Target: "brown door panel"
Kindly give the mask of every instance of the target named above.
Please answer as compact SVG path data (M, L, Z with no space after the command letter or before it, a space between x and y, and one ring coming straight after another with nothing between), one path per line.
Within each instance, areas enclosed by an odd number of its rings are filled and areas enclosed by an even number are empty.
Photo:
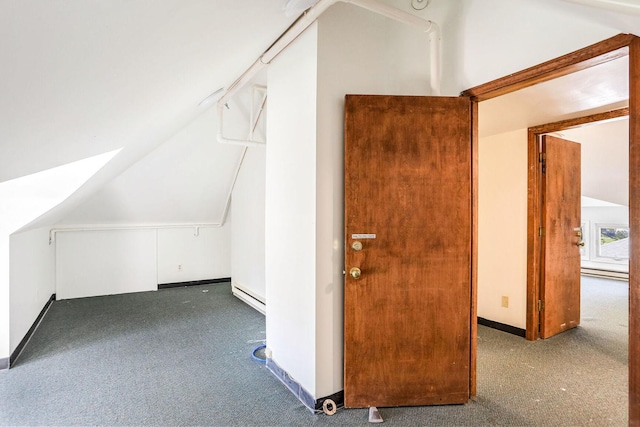
M463 403L469 400L471 317L471 104L468 98L369 96L347 96L345 119L345 236L346 240L345 321L345 406L350 407L387 406ZM358 279L349 274L354 266L362 272ZM356 251L351 247L357 240L363 248Z

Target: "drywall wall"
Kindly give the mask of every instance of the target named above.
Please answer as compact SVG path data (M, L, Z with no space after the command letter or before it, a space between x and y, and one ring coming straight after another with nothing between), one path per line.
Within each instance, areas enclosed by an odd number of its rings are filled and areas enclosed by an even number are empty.
M527 131L525 129L479 139L478 247L478 316L483 318L526 329L527 214ZM508 298L508 307L503 307L503 297Z
M222 278L230 277L230 224L223 227L186 227L147 229L75 231L58 231L55 236L56 258L56 292L58 299L64 299L144 291L156 290L159 283L171 283Z
M10 350L12 354L16 348L29 330L48 301L55 292L55 247L49 244L49 231L46 227L11 235L10 241L10 284Z
M265 181L266 147L249 147L247 151L233 191L231 214L232 219L231 224L232 233L231 250L231 272L234 285L239 287L264 300L266 296L265 285Z
M225 278L230 277L231 270L230 253L231 224L227 223L224 227L197 227L157 229L157 282L161 284Z
M58 299L64 299L154 290L157 289L156 230L109 230L107 231L71 231L57 233L55 241L56 249L56 292Z
M582 196L593 198L620 205L628 206L629 188L629 121L627 117L618 120L581 127L560 132L563 138L581 143L581 166Z
M215 109L210 108L177 134L131 167L74 210L55 226L61 228L108 228L85 234L81 232L61 232L56 239L57 257L57 286L59 299L156 289L156 284L230 277L230 249L231 229L230 224L220 228L214 227L225 219L228 197L240 157L241 147L214 143L217 130ZM139 226L139 230L109 230L113 225ZM88 283L83 281L104 268L106 272ZM194 228L170 228L178 224L193 224ZM108 272L106 265L113 266L116 271ZM98 258L102 259L102 267L94 263ZM84 265L77 260L89 257ZM146 228L158 226L157 232ZM134 268L135 263L140 263L140 268ZM196 232L194 227L203 224ZM119 250L111 249L115 245Z
M314 23L271 64L268 75L269 97L269 109L267 117L267 139L265 197L265 250L266 312L266 336L272 359L314 396L320 375L316 368L316 331L322 327L316 323L316 147L317 23ZM320 376L332 375L327 372Z

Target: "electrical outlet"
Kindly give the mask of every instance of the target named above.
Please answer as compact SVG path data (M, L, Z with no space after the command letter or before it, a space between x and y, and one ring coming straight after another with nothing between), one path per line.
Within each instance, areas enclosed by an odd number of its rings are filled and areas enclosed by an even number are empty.
M183 266L184 265L180 264L178 266L178 271L182 271L183 270Z
M509 307L509 300L508 296L502 296L502 300L501 303L502 307L507 308Z

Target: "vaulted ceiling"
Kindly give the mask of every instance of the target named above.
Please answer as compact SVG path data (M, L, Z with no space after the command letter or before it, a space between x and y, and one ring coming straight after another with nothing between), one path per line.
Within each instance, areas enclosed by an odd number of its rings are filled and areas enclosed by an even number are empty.
M153 198L165 197L165 205L144 202L137 211L147 220L172 221L163 208L179 200L184 211L218 212L232 180L229 164L234 164L239 156L237 147L218 147L213 140L202 140L202 135L192 135L186 126L208 127L211 114L197 104L220 87L227 87L292 24L297 15L284 13L285 0L0 0L0 52L3 64L0 68L0 184L31 174L121 149L115 157L75 195L78 204L102 191L92 206L80 208L74 219L101 220L96 214L113 197L139 200L145 189ZM602 16L602 29L618 28L640 34L640 25L635 14L639 8L630 0L535 0L558 9L563 19L575 12L592 19L594 9ZM454 32L476 32L476 20L470 19L468 28L460 31L456 20L466 13L478 13L479 3L468 0L456 5L444 0L432 0L422 17L437 12L451 33L442 40L450 58L457 48ZM199 162L200 173L190 170L188 165L163 160L161 166L169 170L149 170L159 165L139 161L166 142L170 145L150 158L177 159L189 148L192 159L204 154L208 162ZM473 66L473 84L483 83L482 76L491 69L484 69L461 53L454 56L469 60L462 64L452 61L449 67L462 65L459 85L469 79L469 67ZM380 0L411 11L410 0ZM197 194L186 186L201 177ZM220 187L208 191L215 181L221 181ZM112 212L104 221L120 218ZM138 183L135 191L128 191L134 181ZM449 92L456 88L448 79ZM305 6L314 1L300 0ZM487 32L493 30L479 22ZM587 5L578 9L575 2Z
M0 182L124 147L121 158L135 159L175 133L201 113L197 103L222 86L227 86L267 48L296 18L284 15L282 0L111 0L107 1L91 0L3 0L0 4L0 51L3 65L0 69L0 134L2 138L0 145Z

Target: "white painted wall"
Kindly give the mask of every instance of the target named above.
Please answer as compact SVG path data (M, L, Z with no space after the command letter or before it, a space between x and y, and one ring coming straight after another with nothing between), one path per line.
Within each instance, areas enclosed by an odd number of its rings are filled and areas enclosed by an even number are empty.
M478 316L483 318L526 329L527 216L527 131L524 129L479 139L479 152L478 241ZM502 307L502 296L509 298L508 308Z
M10 352L12 353L24 337L51 296L56 292L55 285L55 247L49 244L49 233L47 227L11 235L10 243L11 260L10 265L10 280L11 286L9 298L10 304Z
M291 45L288 50L277 57L270 67L268 75L269 97L269 110L267 118L266 182L265 187L265 242L266 326L267 345L272 352L272 359L286 371L310 393L315 396L318 377L316 358L316 331L322 326L316 323L316 112L317 86L317 24L314 24Z
M623 119L609 122L590 125L561 132L564 138L581 143L581 166L582 195L588 197L606 201L628 207L629 187L629 122L628 117Z
M231 274L234 285L238 286L263 299L266 299L265 280L265 185L266 147L252 147L247 149L243 164L234 188L232 200L231 217L232 240L231 245Z
M10 247L11 235L53 207L67 199L75 190L113 158L117 150L36 173L0 183L0 359L8 358L12 347L23 338L19 333L30 316L35 321L34 311L43 309L34 305L38 299L31 298L43 283L36 282L30 283L24 275L23 260L29 257L32 251L36 255L34 259L38 261L41 251L40 242L31 241L35 245L31 250L22 238L18 239L17 247ZM20 313L14 322L12 318L16 313ZM18 306L12 304L12 294ZM19 305L24 311L16 310ZM48 243L48 236L43 240ZM17 273L10 270L16 269ZM15 278L16 284L12 284Z
M193 228L169 228L174 224L219 224L223 222L228 196L241 151L240 147L215 143L217 124L215 108L210 108L170 139L136 163L67 215L58 223L58 227L106 227L118 225L149 227L162 226L156 230L103 230L92 232L62 232L57 235L57 291L60 299L84 296L112 294L155 289L157 284L230 277L230 252L231 224L220 227L201 227L197 237ZM98 271L103 271L99 277L86 281ZM84 263L78 261L87 258Z
M201 227L195 237L195 228L143 229L120 230L72 231L57 232L55 242L56 248L56 292L58 299L63 299L156 290L159 283L170 283L230 277L230 224L224 227Z
M56 292L58 299L64 299L124 293L155 290L157 286L156 230L110 230L108 231L82 231L58 233L56 237Z
M181 228L157 229L157 280L159 284L183 282L230 277L231 269L230 255L231 225L229 223L222 227L200 227L198 231L193 228Z
M330 395L343 388L343 321L344 251L344 146L343 139L345 94L379 94L420 95L429 94L429 61L428 38L423 32L387 19L352 5L338 4L325 13L319 21L318 62L317 145L316 246L316 321L318 325L316 347L317 371L326 373L318 378L317 393L319 397Z

